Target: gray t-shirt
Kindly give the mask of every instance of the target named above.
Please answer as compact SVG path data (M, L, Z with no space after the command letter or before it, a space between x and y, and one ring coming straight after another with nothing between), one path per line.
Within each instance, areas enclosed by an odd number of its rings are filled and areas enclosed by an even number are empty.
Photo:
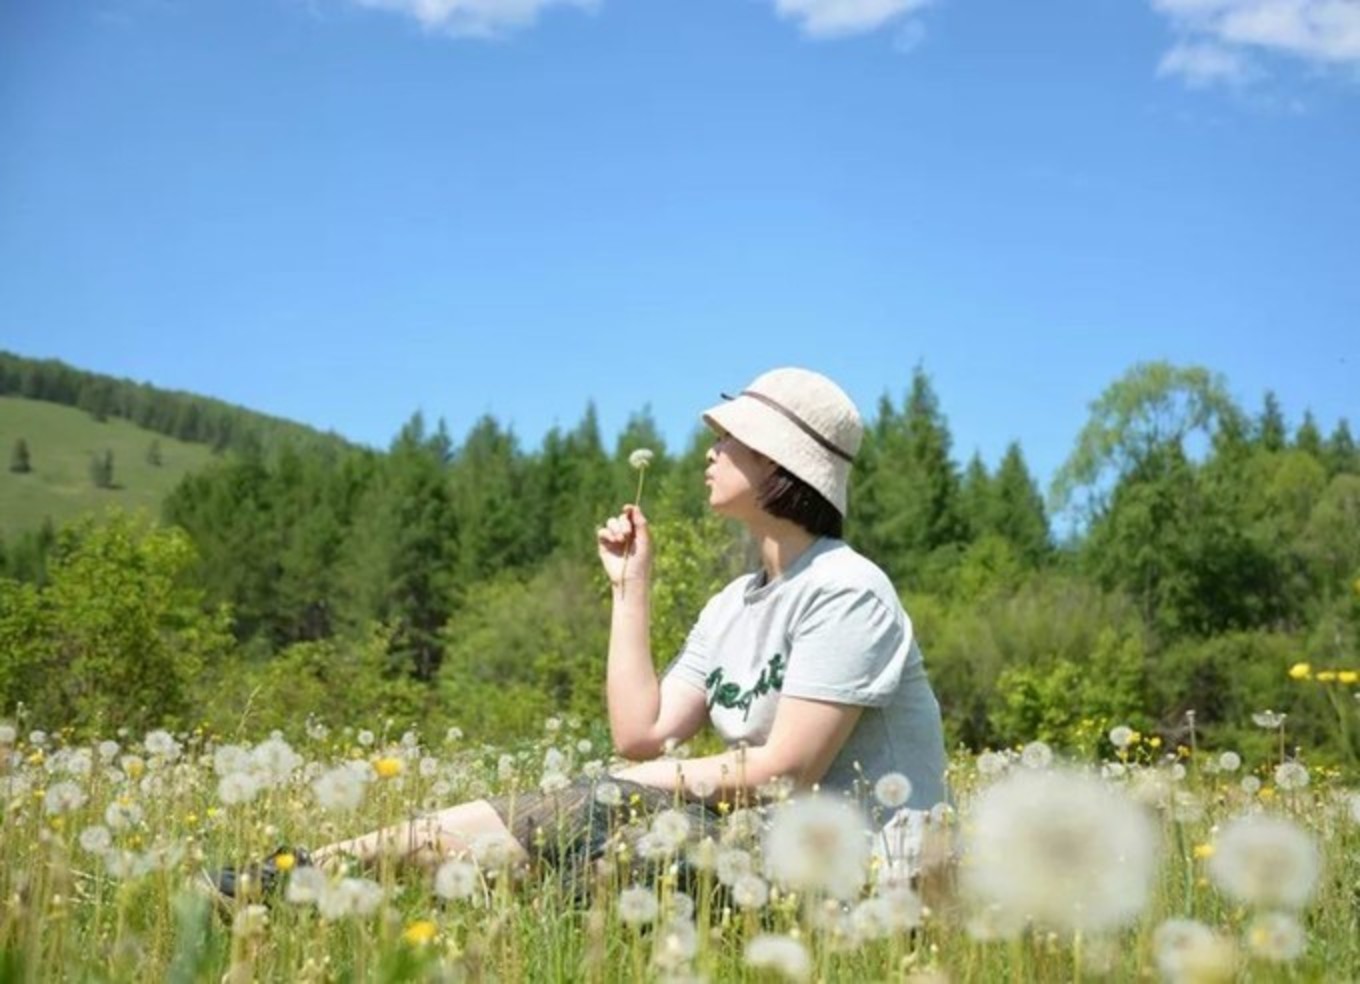
M707 603L683 648L666 672L706 692L711 722L727 744L761 745L769 735L780 695L863 706L865 711L820 783L828 790L850 791L861 776L871 784L890 771L904 773L913 783L908 807L924 810L945 799L945 755L939 706L928 681L910 621L884 571L839 539L823 538L813 543L778 577L765 584L763 571L738 577Z

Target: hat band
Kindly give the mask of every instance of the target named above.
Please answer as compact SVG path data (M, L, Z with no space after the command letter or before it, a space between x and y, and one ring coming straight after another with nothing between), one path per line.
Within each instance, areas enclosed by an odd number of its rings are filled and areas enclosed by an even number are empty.
M766 395L750 390L744 390L738 395L750 397L770 407L788 419L809 437L826 450L848 462L853 462L853 456L842 450L818 432L791 410ZM722 394L725 399L734 399L726 394Z

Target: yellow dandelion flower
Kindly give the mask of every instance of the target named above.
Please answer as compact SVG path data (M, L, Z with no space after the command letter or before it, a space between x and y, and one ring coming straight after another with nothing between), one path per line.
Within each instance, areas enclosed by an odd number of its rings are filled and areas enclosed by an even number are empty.
M1311 665L1307 662L1299 662L1290 667L1288 674L1293 680L1304 680L1309 678L1312 673Z
M403 932L404 941L414 946L422 946L431 942L437 934L437 927L434 921L423 919L411 923Z
M1325 671L1320 671L1315 675L1315 679L1319 682L1328 683L1333 682L1337 680L1337 675L1336 671L1327 670Z
M1203 860L1213 856L1215 849L1213 844L1209 843L1202 843L1194 846L1192 851L1194 858Z
M1143 739L1143 736L1136 730L1132 730L1127 743L1130 746L1140 743Z
M1352 685L1360 681L1360 672L1353 670L1342 670L1337 673L1337 680L1341 683L1347 685Z
M296 865L296 858L292 853L284 852L274 856L274 863L278 871L283 872L291 871Z
M399 758L387 756L377 759L374 764L375 771L380 778L389 779L397 776L403 771L403 763Z
M185 820L186 825L191 826L197 825L199 821L198 814L190 813L186 815Z
M210 818L212 818L219 814L219 809L216 807L209 806L206 811L206 815Z
M36 749L27 757L27 763L31 765L39 765L43 764L45 757L43 751L40 749Z
M61 831L64 826L64 818L60 816L53 816L50 822L51 828L55 831Z
M1263 800L1272 800L1276 795L1274 787L1267 786L1260 789L1258 795Z
M1154 736L1146 741L1152 749L1160 748L1162 743L1161 737Z

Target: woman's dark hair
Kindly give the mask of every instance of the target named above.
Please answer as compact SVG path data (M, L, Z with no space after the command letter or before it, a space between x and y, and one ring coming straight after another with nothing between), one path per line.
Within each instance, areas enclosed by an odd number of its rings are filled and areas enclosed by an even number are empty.
M843 516L823 495L783 467L779 466L759 491L757 501L764 511L776 517L791 520L813 535L840 539L843 535Z

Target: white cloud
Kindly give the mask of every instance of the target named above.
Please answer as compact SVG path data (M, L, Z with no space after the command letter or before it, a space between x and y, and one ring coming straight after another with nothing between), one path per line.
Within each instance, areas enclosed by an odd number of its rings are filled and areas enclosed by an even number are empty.
M1247 53L1254 51L1288 55L1316 64L1360 66L1360 0L1151 0L1152 8L1169 18L1181 40L1163 57L1158 74L1180 76L1195 84L1242 81L1248 68Z
M1182 43L1175 44L1163 57L1156 70L1159 76L1177 76L1183 78L1190 86L1201 87L1219 83L1242 83L1249 77L1249 69L1245 57L1241 52L1211 43Z
M870 32L928 5L932 0L774 0L776 10L781 17L795 21L806 36L819 39L837 38Z
M541 11L554 6L566 6L590 9L596 7L596 0L354 0L359 6L405 14L415 18L425 29L462 37L495 37L535 23Z

